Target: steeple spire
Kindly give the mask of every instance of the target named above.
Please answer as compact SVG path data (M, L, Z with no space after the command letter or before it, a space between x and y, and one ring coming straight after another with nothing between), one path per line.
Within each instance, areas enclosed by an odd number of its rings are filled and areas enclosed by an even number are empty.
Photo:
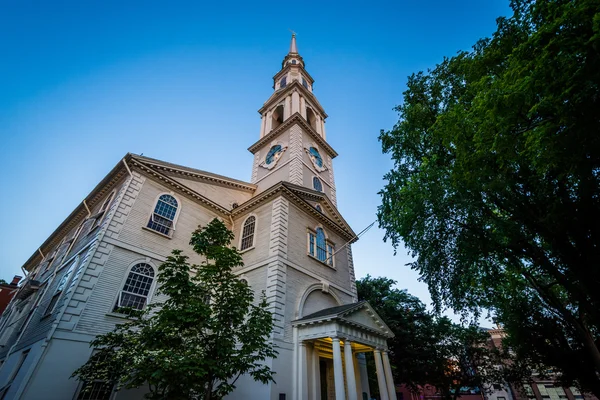
M296 38L296 33L292 31L292 35L290 47L289 54L296 54L298 53L297 49Z

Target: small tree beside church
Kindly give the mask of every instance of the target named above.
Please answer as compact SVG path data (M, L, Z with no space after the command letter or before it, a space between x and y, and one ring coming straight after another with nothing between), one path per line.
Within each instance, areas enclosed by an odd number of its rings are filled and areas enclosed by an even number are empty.
M175 250L159 268L159 292L169 297L164 303L150 305L143 311L131 311L132 318L126 323L117 326L112 332L99 336L91 343L91 347L98 349L86 363L72 374L83 382L103 381L115 386L115 390L149 386L148 399L220 399L234 390L237 379L245 373L263 384L273 381L273 373L264 361L277 355L269 338L272 328L272 316L268 309L264 293L258 304L254 304L254 295L251 289L231 272L233 268L243 265L241 256L235 247L229 247L234 236L220 220L214 219L205 228L200 228L193 233L190 243L195 251L206 259L201 265L190 265L181 250Z

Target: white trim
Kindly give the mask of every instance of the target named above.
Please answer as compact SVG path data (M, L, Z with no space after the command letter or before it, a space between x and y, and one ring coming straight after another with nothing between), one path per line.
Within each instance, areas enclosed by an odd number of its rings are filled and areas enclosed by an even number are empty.
M265 156L264 156L262 161L260 162L259 166L269 170L272 170L283 156L285 152L288 148L288 143L280 140L273 140L270 144L266 150ZM281 145L281 150L271 163L269 164L266 163L266 159L272 147L276 146Z
M326 230L321 224L317 224L314 228L307 227L307 255L314 260L323 264L335 270L336 268L335 256L336 252L335 248L336 244L330 240ZM318 254L317 245L317 231L320 227L325 235L325 252L326 256L325 260L320 260L317 255ZM314 255L310 253L310 234L313 234L315 238L315 253ZM332 246L332 256L330 257L328 250L328 246ZM332 262L329 265L328 261L331 257Z
M239 244L238 248L240 253L242 253L250 250L255 248L256 242L256 238L258 222L258 216L254 213L250 213L252 214L247 215L240 227ZM254 217L254 231L252 235L252 241L251 245L247 248L242 250L241 247L242 247L243 235L244 228L247 221L250 217Z
M328 282L322 281L322 282L311 284L306 290L300 299L297 310L296 311L296 315L295 319L303 318L303 312L306 300L311 293L317 290L321 290L324 293L331 295L338 304L338 305L342 305L341 299L336 295L333 291L329 290L327 292L323 291L324 286L325 284L330 285Z
M174 192L170 191L171 192L161 192L156 196L151 209L147 217L143 226L147 229L163 235L167 237L172 237L176 229L176 225L182 208L182 203L180 199L176 196ZM169 234L168 235L148 227L148 224L150 220L154 221L153 218L156 207L161 196L168 195L173 197L177 202L176 213L172 221L172 226L169 230Z
M116 294L113 299L112 303L110 303L110 307L107 313L113 314L126 315L116 312L115 309L117 304L120 304L120 300L123 289L131 271L133 267L139 264L146 264L150 266L154 271L154 275L152 283L147 296L146 297L146 303L145 307L151 304L156 289L158 273L158 269L154 263L150 258L146 257L147 258L140 258L133 262L129 264L119 286Z
M327 164L325 159L323 157L323 153L317 144L313 142L309 142L303 146L305 151L314 167L318 172L323 172L327 170L328 170ZM314 160L310 153L310 149L311 147L315 148L319 154L323 165L322 166L318 166Z

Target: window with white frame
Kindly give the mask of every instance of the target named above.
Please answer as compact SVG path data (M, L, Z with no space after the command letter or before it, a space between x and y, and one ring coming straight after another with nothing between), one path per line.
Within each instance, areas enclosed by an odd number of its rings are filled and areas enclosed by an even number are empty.
M176 199L172 196L167 194L163 194L158 199L156 205L148 223L147 227L158 232L168 235L171 233L174 228L174 221L177 213L178 203Z
M323 189L321 180L317 177L315 177L317 176L313 177L313 188L318 191L321 192L323 192Z
M147 305L155 274L152 266L146 263L140 263L133 266L130 271L123 287L118 296L118 298L113 311L118 311L123 308L131 308L141 310Z
M308 235L308 252L310 256L314 257L328 265L333 267L334 263L333 257L335 252L333 243L329 242L326 237L325 233L323 229L319 227L315 231L309 230Z
M77 263L77 259L71 263L69 267L60 280L50 301L46 307L45 311L43 316L47 316L51 314L54 310L62 293L70 279L73 272Z
M105 213L109 206L115 194L114 190L109 196L107 196L97 214L97 216L94 224L94 228L101 225L101 224L104 219Z
M249 216L245 221L242 228L242 233L240 247L240 251L246 250L254 246L254 238L256 222L256 216Z

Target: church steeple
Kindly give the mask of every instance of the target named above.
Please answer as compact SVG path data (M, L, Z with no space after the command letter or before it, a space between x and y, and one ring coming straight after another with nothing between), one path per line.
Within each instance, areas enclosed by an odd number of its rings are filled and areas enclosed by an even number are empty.
M296 54L298 53L297 49L296 40L296 36L295 32L293 32L290 46L290 50L289 53L293 53Z
M259 141L248 149L256 156L252 176L252 182L258 184L260 192L281 181L286 181L325 193L335 204L335 187L332 168L332 159L338 155L326 141L325 128L326 113L313 93L314 80L306 70L304 61L298 52L295 33L293 32L288 53L284 57L280 71L273 78L273 86L274 92L259 111L262 118Z

